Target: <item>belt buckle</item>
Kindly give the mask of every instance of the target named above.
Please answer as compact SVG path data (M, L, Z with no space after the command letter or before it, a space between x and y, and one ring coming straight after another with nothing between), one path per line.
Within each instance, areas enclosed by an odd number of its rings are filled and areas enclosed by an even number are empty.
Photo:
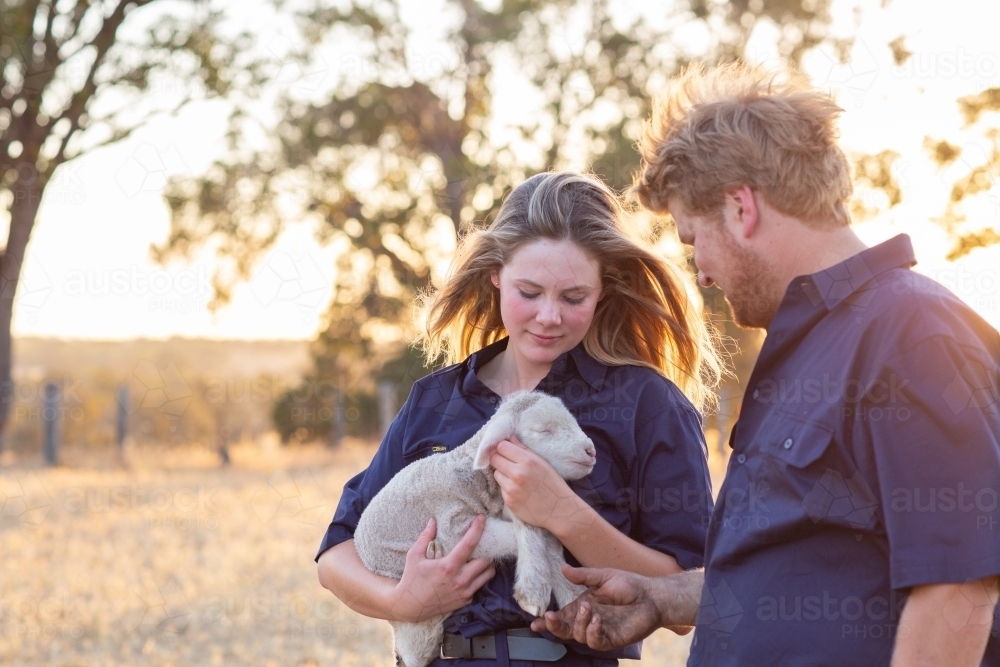
M459 634L444 633L442 639L439 651L439 657L444 660L465 659L472 658L471 640L465 638ZM445 655L446 647L453 655Z

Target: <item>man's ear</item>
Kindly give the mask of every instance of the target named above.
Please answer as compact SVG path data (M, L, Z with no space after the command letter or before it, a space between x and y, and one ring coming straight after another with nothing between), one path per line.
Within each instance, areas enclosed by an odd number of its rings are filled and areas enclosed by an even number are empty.
M750 238L755 231L759 218L759 210L755 194L747 184L726 193L727 202L734 211L735 215L735 221L739 226L739 231L744 238Z
M473 468L477 470L486 469L490 464L489 458L495 451L500 441L505 440L513 436L515 431L515 419L508 414L495 415L483 428L480 440L475 453Z

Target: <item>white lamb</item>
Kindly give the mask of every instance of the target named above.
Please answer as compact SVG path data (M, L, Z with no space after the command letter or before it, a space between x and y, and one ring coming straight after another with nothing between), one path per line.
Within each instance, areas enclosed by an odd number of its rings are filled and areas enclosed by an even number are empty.
M454 450L419 460L402 469L374 498L362 514L355 533L355 548L366 567L374 573L398 579L402 576L407 553L432 516L437 520L437 534L427 551L427 558L441 558L452 550L478 514L486 514L486 527L472 557L497 560L517 556L514 598L524 610L538 617L547 609L553 592L561 609L586 589L568 582L559 569L564 560L562 546L549 531L520 522L505 506L488 460L500 441L515 436L525 445L546 459L564 479L575 480L590 474L596 459L595 447L559 399L536 391L511 393L499 406L496 413L472 438ZM423 667L437 656L443 637L443 615L418 623L392 622L397 663L405 667Z

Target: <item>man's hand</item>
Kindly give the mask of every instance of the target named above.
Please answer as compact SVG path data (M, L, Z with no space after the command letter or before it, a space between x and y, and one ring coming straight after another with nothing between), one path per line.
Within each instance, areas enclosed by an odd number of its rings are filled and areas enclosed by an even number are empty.
M588 586L589 590L558 612L549 612L532 622L531 628L536 631L546 630L563 639L572 639L598 650L609 650L631 644L644 638L663 625L661 609L652 595L658 590L657 580L613 569L576 569L564 564L563 572L571 582Z

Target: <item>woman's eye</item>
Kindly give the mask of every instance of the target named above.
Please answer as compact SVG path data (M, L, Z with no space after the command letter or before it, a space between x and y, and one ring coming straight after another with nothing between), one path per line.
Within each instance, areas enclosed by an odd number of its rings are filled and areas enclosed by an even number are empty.
M526 299L533 299L537 297L539 295L536 293L528 293L521 290L518 290L520 296Z
M565 299L569 304L574 305L578 305L584 302L584 297L578 297L574 298L566 297Z

